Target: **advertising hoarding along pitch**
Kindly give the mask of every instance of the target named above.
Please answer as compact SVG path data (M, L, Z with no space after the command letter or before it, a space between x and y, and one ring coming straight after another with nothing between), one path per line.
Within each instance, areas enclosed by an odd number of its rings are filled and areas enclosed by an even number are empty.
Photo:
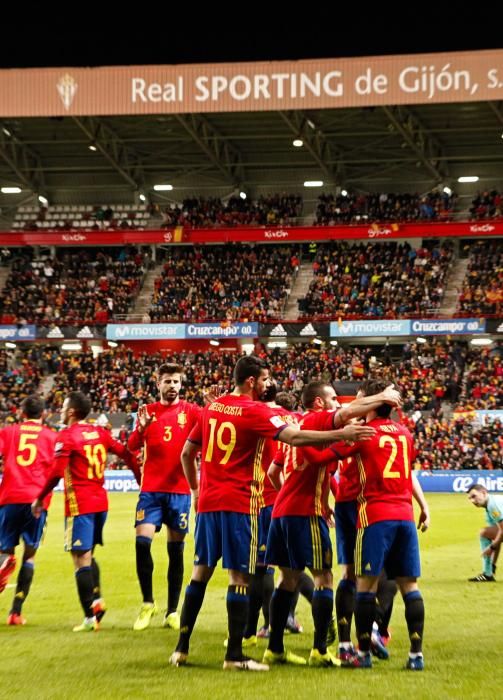
M185 324L181 323L137 324L107 324L106 334L107 340L170 340L193 339L213 339L252 338L258 335L258 322L242 323L216 323Z

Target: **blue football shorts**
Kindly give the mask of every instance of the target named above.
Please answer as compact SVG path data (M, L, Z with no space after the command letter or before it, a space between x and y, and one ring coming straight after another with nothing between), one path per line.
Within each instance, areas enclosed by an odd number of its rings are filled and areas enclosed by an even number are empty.
M191 501L190 495L182 494L159 492L141 492L139 498L136 511L135 523L135 527L142 524L154 524L158 533L164 523L170 529L185 535L189 532L189 520Z
M32 514L30 504L5 504L0 507L0 550L5 551L15 548L19 544L20 538L28 546L34 549L38 548L43 536L47 519L47 511L43 510L39 518L35 518Z

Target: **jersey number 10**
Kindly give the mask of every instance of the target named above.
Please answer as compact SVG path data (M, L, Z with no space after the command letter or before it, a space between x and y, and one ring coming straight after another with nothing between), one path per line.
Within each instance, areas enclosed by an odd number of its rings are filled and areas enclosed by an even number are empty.
M107 454L105 448L102 444L97 444L93 445L87 444L84 447L85 454L88 461L88 479L101 479L104 473L106 462L106 458Z

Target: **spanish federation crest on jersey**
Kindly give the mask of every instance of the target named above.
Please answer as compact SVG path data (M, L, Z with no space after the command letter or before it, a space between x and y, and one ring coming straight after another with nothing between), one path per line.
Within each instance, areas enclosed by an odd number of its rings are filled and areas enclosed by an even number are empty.
M187 414L184 412L180 412L177 417L177 421L179 426L182 428L186 425L188 421Z

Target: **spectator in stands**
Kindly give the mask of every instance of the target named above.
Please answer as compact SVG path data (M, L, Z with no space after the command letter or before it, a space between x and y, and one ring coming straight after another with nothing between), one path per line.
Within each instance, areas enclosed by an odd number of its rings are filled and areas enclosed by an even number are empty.
M418 249L412 257L410 245L391 242L350 244L346 242L336 242L320 245L313 266L314 275L307 294L299 305L299 310L305 315L317 318L340 318L425 316L440 306L446 277L452 256L452 246L448 244L439 248L437 243Z

